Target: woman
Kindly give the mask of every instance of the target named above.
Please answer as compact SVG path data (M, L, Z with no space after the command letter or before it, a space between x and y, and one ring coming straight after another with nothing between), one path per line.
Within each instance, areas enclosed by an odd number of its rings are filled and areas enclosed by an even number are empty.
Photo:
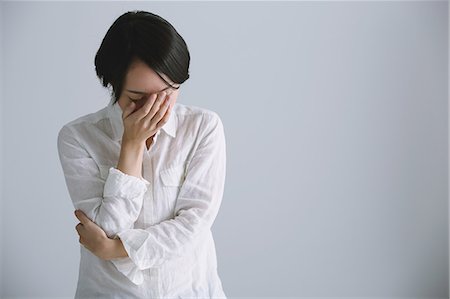
M217 113L206 109L176 103L180 85L187 80L190 57L185 41L168 22L155 14L143 11L131 11L120 16L108 30L95 57L96 72L104 87L112 87L110 104L98 111L78 118L61 127L58 136L58 152L70 196L80 222L76 227L80 244L80 265L78 283L75 298L226 298L217 272L216 253L211 228L220 207L224 188L226 168L226 150L223 124Z

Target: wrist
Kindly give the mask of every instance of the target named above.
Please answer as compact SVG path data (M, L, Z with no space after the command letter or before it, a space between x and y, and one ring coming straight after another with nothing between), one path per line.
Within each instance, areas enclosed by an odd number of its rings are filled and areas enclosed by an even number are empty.
M112 239L108 238L105 242L104 247L104 258L105 260L109 260L113 259L120 258L128 257L128 254L123 245L122 241L119 239Z
M142 178L142 165L143 153L145 145L143 144L132 142L126 141L122 141L121 149L118 163L116 168L126 174Z
M124 150L124 149L128 151L135 152L142 151L145 146L145 141L141 141L131 140L124 138L122 138L121 145L122 150Z

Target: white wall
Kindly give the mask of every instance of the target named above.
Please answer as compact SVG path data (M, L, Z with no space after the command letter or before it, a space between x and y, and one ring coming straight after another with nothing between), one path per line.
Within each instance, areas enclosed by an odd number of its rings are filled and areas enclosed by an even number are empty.
M0 170L3 170L3 110L2 108L4 99L3 94L3 68L4 70L3 61L3 4L4 3L0 2L0 117L0 134ZM4 196L3 187L3 171L0 171L0 269L3 269L2 264L2 247L3 231L3 210L2 205ZM3 287L2 286L3 279L2 278L3 271L0 271L0 295L1 297Z
M448 5L446 1L377 2L139 2L135 3L115 2L3 2L2 35L4 64L2 68L4 89L2 100L3 173L2 298L17 296L73 296L78 273L79 247L75 219L56 151L56 136L60 127L74 118L100 109L109 103L108 95L95 76L93 58L107 29L118 16L127 10L144 9L160 14L175 26L185 39L191 52L191 77L182 88L178 102L207 108L220 113L226 130L228 157L226 188L222 206L213 228L217 248L219 271L226 294L231 298L236 296L271 297L392 297L449 298L448 154Z

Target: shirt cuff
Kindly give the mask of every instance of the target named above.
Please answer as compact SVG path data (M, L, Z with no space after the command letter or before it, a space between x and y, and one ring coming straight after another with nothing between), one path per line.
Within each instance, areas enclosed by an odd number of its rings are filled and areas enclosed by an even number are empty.
M113 239L120 239L122 243L124 248L128 255L128 257L111 259L111 261L115 266L119 272L120 272L125 276L132 282L137 285L142 284L144 277L140 266L141 264L139 259L133 246L134 245L135 247L137 242L142 244L145 240L145 236L135 232L134 230L126 230L118 233Z
M104 197L119 197L127 199L132 199L145 193L149 186L150 186L150 182L144 179L124 173L118 169L113 167L110 167L108 176L105 183L104 190Z
M124 257L126 258L119 258L111 259L111 261L117 269L120 272L125 276L133 283L136 285L138 285L142 284L144 279L143 275L142 270L139 269L129 257Z

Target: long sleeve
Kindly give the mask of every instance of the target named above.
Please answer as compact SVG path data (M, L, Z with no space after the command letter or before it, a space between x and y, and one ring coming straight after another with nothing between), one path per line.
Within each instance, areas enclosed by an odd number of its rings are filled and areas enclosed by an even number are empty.
M222 122L216 113L204 115L203 124L206 128L199 135L199 141L191 160L188 164L184 182L180 188L175 207L175 217L143 229L127 229L116 234L121 240L128 254L127 258L118 258L112 260L118 270L136 284L142 283L143 278L142 271L147 268L159 266L169 259L181 256L186 252L186 246L191 246L200 232L211 228L220 207L224 190L226 170L226 147L224 130Z
M141 211L144 195L150 183L147 180L126 174L113 167L109 168L109 172L106 180L101 177L98 165L76 138L74 133L70 127L63 126L59 132L57 140L58 153L64 174L67 187L74 207L81 210L94 222L101 227L110 238L115 237L118 232L128 228L132 228Z

